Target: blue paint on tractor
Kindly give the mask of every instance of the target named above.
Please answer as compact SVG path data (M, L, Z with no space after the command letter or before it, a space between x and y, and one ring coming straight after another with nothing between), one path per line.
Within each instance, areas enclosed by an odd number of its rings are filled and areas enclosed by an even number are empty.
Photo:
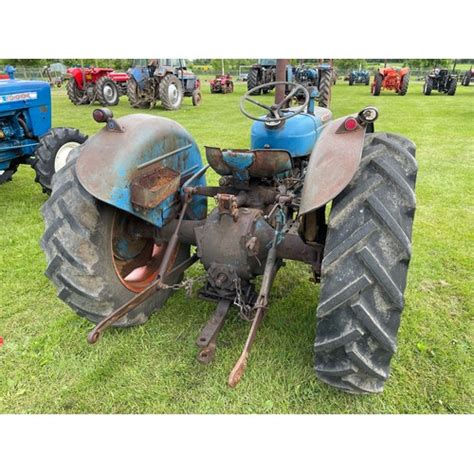
M51 106L50 85L44 82L36 81L0 80L0 170L8 169L14 162L22 162L34 154L40 137L47 133L51 126Z
M261 122L257 121L252 125L251 134L251 149L278 149L287 150L293 158L310 155L325 123L331 119L332 113L326 108L314 107L314 115L307 113L303 113L292 118L286 121L279 127L270 127Z
M231 151L227 150L222 153L224 162L233 170L233 176L237 179L242 182L246 182L249 178L249 174L248 169L254 162L254 157L253 153L239 152Z

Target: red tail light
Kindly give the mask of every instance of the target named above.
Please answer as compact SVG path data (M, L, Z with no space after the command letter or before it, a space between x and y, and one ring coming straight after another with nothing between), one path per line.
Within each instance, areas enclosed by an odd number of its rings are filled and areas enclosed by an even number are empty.
M358 126L358 123L356 119L352 117L349 117L345 119L344 123L344 127L346 131L351 131L355 130Z

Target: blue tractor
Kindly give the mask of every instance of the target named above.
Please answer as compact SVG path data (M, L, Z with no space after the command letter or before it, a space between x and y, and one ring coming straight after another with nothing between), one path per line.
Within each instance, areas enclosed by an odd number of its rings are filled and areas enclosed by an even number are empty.
M358 70L353 70L349 73L348 78L348 82L350 86L351 86L355 84L360 84L369 85L370 81L370 75L369 71L365 70L363 70L361 65L360 65Z
M29 81L13 80L13 72L10 69L8 80L0 80L0 184L10 181L20 164L32 165L36 173L36 180L42 187L44 192L49 193L51 189L51 180L54 173L64 166L72 149L85 142L87 137L76 129L70 128L51 128L51 95L49 83L39 81Z
M109 109L96 109L92 116L105 127L74 151L72 157L53 179L53 193L42 209L46 225L41 244L48 260L46 274L58 289L58 296L79 314L96 325L87 338L93 344L107 328L141 325L162 307L173 291L201 282L200 297L217 303L215 312L196 339L198 360L206 364L215 357L218 334L232 305L243 320L251 324L243 352L229 375L228 384L233 388L242 377L257 330L269 308L270 292L276 275L287 259L305 263L315 283L320 282L319 303L316 313L315 370L320 380L349 393L370 393L382 391L396 347L396 338L403 306L408 265L411 255L411 236L415 207L415 183L417 168L414 143L399 135L373 131L378 112L373 106L335 120L328 109L315 106L314 98L303 85L279 81L259 86L276 88L276 103L270 105L255 100L257 94L246 93L241 100L241 112L252 120L249 149L206 147L207 164L201 159L200 150L190 133L173 120L138 113L115 119ZM206 271L200 276L185 279L184 271L199 260ZM305 100L294 108L288 106L293 96L303 94ZM216 173L219 179L210 186L206 183L206 173ZM207 201L210 197L217 203L208 214ZM264 110L264 115L250 111L248 105ZM300 284L296 278L287 291Z
M129 76L129 80L127 84L127 94L130 105L134 108L153 108L158 101L161 101L161 105L167 110L176 110L180 108L184 97L191 97L193 106L199 106L202 101L202 97L200 89L200 82L196 75L187 69L186 63L184 59L154 59L149 61L141 60L135 60L133 67L128 72Z

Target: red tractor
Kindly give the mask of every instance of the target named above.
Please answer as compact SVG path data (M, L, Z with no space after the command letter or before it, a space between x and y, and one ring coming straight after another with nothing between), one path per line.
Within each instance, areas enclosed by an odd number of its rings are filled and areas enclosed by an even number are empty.
M210 90L212 94L217 93L221 93L225 94L228 93L232 93L234 89L232 78L231 74L222 74L220 75L216 75L216 78L209 81L210 85Z
M371 94L375 96L379 96L382 89L391 90L395 90L396 93L402 96L406 95L408 89L410 70L408 67L400 68L385 67L383 68L379 68L375 75L374 80L371 86Z
M97 102L104 106L113 106L118 104L120 95L126 95L127 91L128 74L116 72L111 68L89 67L73 67L66 70L66 77L68 78L67 91L68 96L72 103L76 105L89 104Z

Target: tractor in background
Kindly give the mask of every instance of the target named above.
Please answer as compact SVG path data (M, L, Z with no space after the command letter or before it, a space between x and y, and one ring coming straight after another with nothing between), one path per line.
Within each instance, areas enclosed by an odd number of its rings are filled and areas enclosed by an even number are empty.
M197 76L187 69L185 59L153 59L148 61L144 60L135 60L133 66L128 70L129 78L127 90L127 94L130 105L134 108L153 108L158 100L166 110L176 110L180 108L184 97L191 97L193 106L199 106L202 101L202 97L200 89L200 81Z
M36 180L41 185L44 192L50 193L52 176L66 164L71 150L85 142L87 137L76 129L63 127L51 128L51 93L49 84L42 81L24 81L9 79L0 81L0 185L10 181L21 163L33 166L36 174Z
M474 72L472 67L471 65L470 69L465 72L462 77L462 83L461 81L462 86L469 86L474 76Z
M67 88L67 94L71 102L75 105L94 104L92 103L97 102L104 106L113 106L118 104L121 95L126 95L128 76L126 73L115 72L113 68L95 67L73 67L67 69L65 77L68 79Z
M15 75L16 69L15 67L10 65L6 65L4 68L4 72L2 73L0 73L0 79L5 80L7 80L11 79L11 80L15 79Z
M358 70L352 70L348 75L348 80L349 86L351 86L355 84L360 84L369 85L370 81L370 74L368 70L363 70L361 65L360 65Z
M250 327L243 351L229 375L228 386L236 387L243 375L265 314L269 316L271 288L286 259L303 262L314 283L320 282L319 303L316 311L315 370L320 380L343 391L356 394L381 392L390 372L403 306L408 266L411 256L411 237L415 208L415 185L417 170L414 143L401 135L375 131L378 110L369 106L351 114L334 119L329 109L316 107L312 88L285 81L285 60L279 60L277 81L247 92L240 101L241 112L252 121L249 148L206 146L206 160L201 159L200 148L188 131L176 121L147 114L133 114L115 119L110 109L95 109L93 119L104 127L81 146L53 179L53 193L42 209L46 227L41 243L47 259L46 274L58 289L58 297L96 326L88 335L88 343L96 343L109 327L132 327L146 322L152 315L156 318L173 291L185 288L191 293L193 284L200 283L199 297L216 303L216 310L196 339L198 361L207 364L216 357L218 337L232 306ZM276 88L274 105L258 102L254 97L267 87ZM200 260L205 271L193 278L185 278L185 270ZM279 299L300 283L295 275L290 285L280 284ZM205 177L210 168L221 178L209 186ZM304 95L304 100L295 107L288 106L294 96ZM288 309L288 324L299 316ZM207 199L217 202L208 215ZM247 107L249 103L263 112L250 113ZM216 135L222 127L221 122L216 123ZM186 317L182 310L176 317Z
M220 93L226 94L227 93L231 93L234 91L234 87L231 74L219 74L213 79L209 81L211 94Z
M379 68L374 77L371 87L371 94L375 96L379 96L382 90L394 90L398 95L403 96L407 94L410 75L410 69L407 67L400 68L384 67L383 68Z
M439 68L435 67L431 73L426 76L425 81L423 87L423 95L430 95L433 89L434 90L451 96L455 95L456 90L457 86L458 76L455 72L455 65L451 73L447 68Z
M258 59L256 64L252 65L248 73L247 80L247 90L249 91L255 89L250 95L265 94L272 90L272 86L258 87L264 85L262 84L273 83L276 79L276 69L277 59Z

